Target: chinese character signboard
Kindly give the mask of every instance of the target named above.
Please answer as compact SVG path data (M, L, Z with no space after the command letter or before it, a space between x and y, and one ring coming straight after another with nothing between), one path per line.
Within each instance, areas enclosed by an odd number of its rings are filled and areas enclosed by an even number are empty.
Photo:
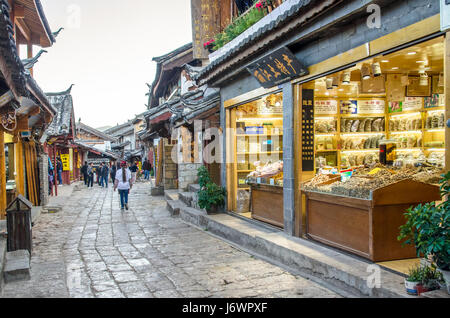
M284 47L257 61L247 68L250 73L255 77L264 88L269 88L286 82L294 78L304 76L309 73L306 69L288 49Z
M61 154L61 159L63 166L63 171L70 171L70 155L68 154Z
M193 51L195 59L207 59L209 55L208 50L204 48L203 44L213 39L215 35L220 32L221 10L220 12L219 0L192 0L191 3L192 18L193 34Z
M314 90L303 90L302 93L302 170L306 172L310 171L314 171L314 106Z

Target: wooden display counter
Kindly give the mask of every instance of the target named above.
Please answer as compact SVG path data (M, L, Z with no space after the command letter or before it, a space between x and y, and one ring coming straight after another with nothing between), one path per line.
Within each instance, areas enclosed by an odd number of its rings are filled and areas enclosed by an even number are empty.
M403 246L397 239L400 232L400 227L406 223L405 214L407 209L418 204L440 200L440 187L410 180L404 180L397 183L373 191L371 200L360 199L311 191L305 191L306 199L307 236L312 239L334 247L342 249L376 262L397 260L417 257L415 248L410 245Z
M252 218L284 229L284 214L283 187L277 186L273 186L265 184L250 184L251 188L251 206Z

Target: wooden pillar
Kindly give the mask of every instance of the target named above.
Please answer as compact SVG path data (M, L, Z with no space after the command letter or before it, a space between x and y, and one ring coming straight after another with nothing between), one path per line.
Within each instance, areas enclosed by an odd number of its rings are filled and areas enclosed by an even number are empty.
M445 82L445 103L446 123L450 118L450 31L446 33L445 42L444 70ZM446 149L445 158L446 171L450 171L450 128L446 126L445 135L445 145Z
M23 143L19 136L18 138L17 136L17 141L15 144L15 155L16 177L16 185L17 195L21 193L24 197L25 195L25 185L24 164L23 156L24 154L23 147Z
M6 185L7 180L6 179L6 160L4 148L4 132L0 130L0 219L5 219L6 208L7 206Z
M27 47L27 58L33 58L33 47L31 42L28 42ZM32 77L33 77L34 74L33 69L32 67L29 71Z
M56 146L53 146L54 171L54 180L55 192L55 196L58 196L58 179L57 162L56 158L57 158Z

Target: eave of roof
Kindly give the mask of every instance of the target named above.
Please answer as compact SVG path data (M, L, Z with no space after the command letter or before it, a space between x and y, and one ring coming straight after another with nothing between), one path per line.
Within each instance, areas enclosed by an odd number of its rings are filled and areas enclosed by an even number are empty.
M320 13L331 6L343 0L286 0L270 14L275 14L277 9L282 12L275 20L267 18L268 23L262 26L246 37L228 52L212 62L201 70L194 78L201 85L211 82L232 67L255 54L264 50L273 42L279 39L288 32L300 26ZM290 26L288 31L282 28L286 26L293 20L298 20L298 24ZM309 11L315 4L322 9ZM251 52L240 55L245 49L252 48ZM268 34L276 34L277 34L269 39Z

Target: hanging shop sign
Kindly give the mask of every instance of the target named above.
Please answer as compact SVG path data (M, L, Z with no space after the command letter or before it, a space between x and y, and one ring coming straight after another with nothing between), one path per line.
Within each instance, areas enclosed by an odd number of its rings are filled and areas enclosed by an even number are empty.
M316 100L315 103L315 115L336 115L338 112L338 101L336 100Z
M61 160L63 164L63 171L70 171L70 155L68 154L61 154Z
M264 88L270 88L288 81L293 78L304 76L309 74L308 70L301 63L286 47L284 47L250 65L247 69L258 81Z
M303 90L302 95L302 171L314 171L314 90Z

